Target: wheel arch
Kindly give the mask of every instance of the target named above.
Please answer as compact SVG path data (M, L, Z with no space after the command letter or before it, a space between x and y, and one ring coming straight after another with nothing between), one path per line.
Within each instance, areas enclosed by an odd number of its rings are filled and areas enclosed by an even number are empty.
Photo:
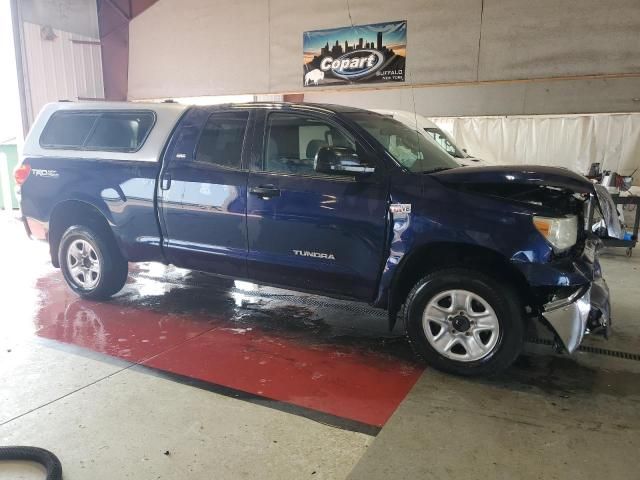
M501 254L489 248L480 246L453 242L440 242L422 246L410 254L404 256L397 268L390 286L388 297L389 326L392 330L396 321L397 314L412 288L421 278L433 271L446 267L461 267L478 270L493 278L507 282L515 288L525 305L529 303L530 290L528 282L522 273Z
M123 253L121 246L108 221L104 214L96 207L90 203L79 200L67 200L57 204L52 211L49 222L49 232L48 237L52 264L59 269L58 251L61 239L65 231L72 225L82 225L94 228L100 232L109 235L113 238L121 253Z

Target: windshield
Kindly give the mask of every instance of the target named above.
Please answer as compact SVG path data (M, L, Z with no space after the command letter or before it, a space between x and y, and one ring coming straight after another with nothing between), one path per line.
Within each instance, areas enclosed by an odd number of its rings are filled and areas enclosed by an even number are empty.
M345 115L363 128L370 134L403 166L413 172L420 173L425 173L458 167L459 166L447 153L431 142L417 131L391 118L371 112L359 112L355 113L349 113Z
M457 158L465 158L469 156L466 153L458 148L453 142L443 131L438 128L428 128L430 127L424 129L446 152L453 156Z

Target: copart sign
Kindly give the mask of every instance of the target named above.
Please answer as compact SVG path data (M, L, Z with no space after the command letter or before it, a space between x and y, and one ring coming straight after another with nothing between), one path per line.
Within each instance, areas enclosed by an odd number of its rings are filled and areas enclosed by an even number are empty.
M405 82L406 43L407 21L395 21L375 24L354 26L304 32L303 37L304 62L303 71L303 83L305 87L359 83L388 82Z

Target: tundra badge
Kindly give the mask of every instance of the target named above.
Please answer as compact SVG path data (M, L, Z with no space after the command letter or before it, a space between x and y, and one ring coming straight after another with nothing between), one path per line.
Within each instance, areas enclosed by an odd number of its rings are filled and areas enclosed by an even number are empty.
M301 256L318 258L320 259L335 260L335 256L333 254L329 253L312 252L308 251L297 250L293 250L294 255Z

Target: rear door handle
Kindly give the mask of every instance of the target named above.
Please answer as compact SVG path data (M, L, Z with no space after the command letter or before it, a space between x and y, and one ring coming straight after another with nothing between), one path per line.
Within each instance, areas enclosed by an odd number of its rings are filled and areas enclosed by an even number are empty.
M249 189L249 193L253 194L266 199L268 198L280 196L280 189L279 189L272 185L260 185L262 186L252 187Z
M171 185L171 174L165 174L162 176L161 183L161 188L162 190L166 190L170 189Z

